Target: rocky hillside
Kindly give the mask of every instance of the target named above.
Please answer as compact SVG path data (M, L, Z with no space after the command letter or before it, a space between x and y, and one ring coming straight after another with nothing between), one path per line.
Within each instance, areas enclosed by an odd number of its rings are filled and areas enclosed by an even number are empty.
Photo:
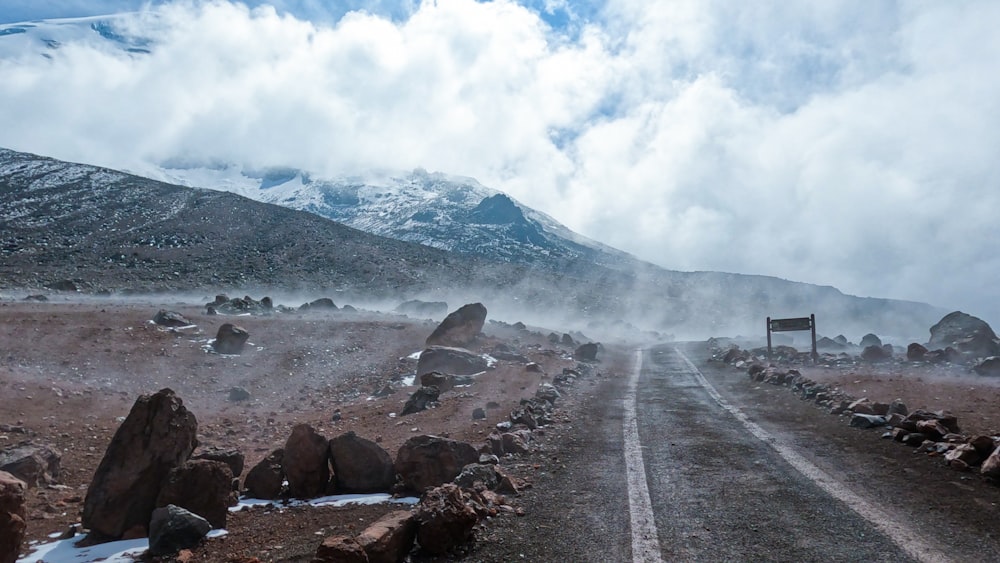
M924 304L846 296L835 289L758 276L715 273L684 273L665 270L612 251L593 258L601 245L580 245L575 256L570 245L561 246L559 260L516 260L457 253L362 232L318 215L254 201L231 193L178 186L105 169L0 149L0 288L74 287L91 292L214 290L256 292L262 289L286 291L324 291L336 298L394 299L415 297L452 303L486 301L501 319L570 323L593 330L646 328L691 336L731 333L760 334L765 316L797 316L816 312L821 332L859 334L870 332L906 336L923 332L944 313ZM468 221L497 228L480 232L483 245L502 231L519 234L503 240L524 239L524 247L541 253L554 239L508 198L492 193L465 212Z

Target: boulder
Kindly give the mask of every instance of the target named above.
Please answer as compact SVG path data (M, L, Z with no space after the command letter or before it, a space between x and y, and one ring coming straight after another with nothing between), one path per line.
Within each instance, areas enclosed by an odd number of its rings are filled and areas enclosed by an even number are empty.
M317 549L314 557L311 563L371 563L364 550L353 537L342 535L327 537Z
M467 443L431 435L421 435L410 438L400 448L397 454L394 466L395 471L401 478L404 488L418 492L452 481L461 471L463 467L478 460L478 454L473 446Z
M307 424L297 424L285 444L282 464L289 488L290 495L295 498L306 499L318 497L323 495L330 480L329 441Z
M439 325L426 340L426 346L444 346L463 347L473 342L483 328L487 314L487 308L480 303L465 304L457 310L449 314Z
M437 403L440 393L437 387L433 386L423 386L412 394L410 398L406 401L400 415L407 415L422 411Z
M1000 448L995 448L991 454L986 458L981 467L981 474L992 479L1000 479Z
M160 309L154 316L152 320L157 325L169 327L183 327L195 325L195 324L181 314L173 311L169 311Z
M223 462L229 467L234 478L241 476L244 469L245 459L243 453L237 449L229 449L213 446L196 451L191 459L202 459Z
M0 471L8 472L26 483L28 487L44 486L58 482L60 471L61 455L48 446L27 441L0 451Z
M535 397L553 403L562 396L559 392L552 384L546 383L542 383L537 387Z
M197 422L195 416L185 408L181 399L170 389L164 389L154 394L140 396L115 434L89 485L83 508L82 523L96 540L118 539L130 528L148 525L162 484L171 470L186 462L197 445Z
M858 346L864 349L871 346L876 346L881 348L883 344L880 338L874 334L870 333L863 336Z
M983 458L972 444L965 443L959 445L950 451L945 456L945 461L950 465L957 465L952 462L958 460L962 462L966 468L970 466L978 465Z
M149 555L156 556L170 555L184 549L196 547L212 528L207 520L182 508L173 505L169 505L153 510L149 524Z
M872 345L864 348L860 356L862 360L871 363L875 363L888 361L892 359L892 355L891 350L888 351L880 345Z
M982 360L975 365L973 369L978 375L985 376L1000 376L1000 356L990 356Z
M248 400L252 397L249 391L242 387L235 386L229 389L228 394L227 400L231 402L240 402Z
M1000 355L1000 346L997 341L997 336L989 325L984 321L978 318L955 310L944 317L930 329L931 336L927 347L932 349L954 347L959 351L979 357L995 356Z
M909 411L905 403L899 398L892 401L889 405L887 411L883 414L891 415L895 414L904 417L908 415Z
M8 472L0 471L0 563L12 563L17 560L26 531L26 522L25 493L27 489L27 484Z
M417 539L422 551L432 555L444 555L454 548L467 542L471 538L474 526L478 523L478 516L473 508L468 505L469 497L455 484L445 484L427 492L416 507L415 518L418 524L417 531Z
M488 489L494 489L498 486L501 476L495 464L490 464L474 463L464 467L459 475L454 479L454 483L463 488L470 489L474 489L477 483Z
M375 442L359 437L352 430L329 441L329 453L333 466L337 492L356 493L386 492L390 490L395 482L395 472L391 455Z
M397 563L403 561L412 549L417 532L417 522L413 513L408 510L400 510L387 513L369 526L359 534L355 540L363 550L368 559L369 563Z
M244 486L248 495L253 498L273 500L281 497L284 478L284 472L282 463L284 455L284 450L279 448L271 453L252 468L250 470L244 480Z
M485 371L489 367L487 359L483 356L462 348L439 346L430 346L421 352L416 371L418 377L431 372L438 372L443 374L464 375L471 375Z
M337 307L332 299L328 298L320 298L304 304L299 307L299 310L304 311L336 310Z
M597 361L599 345L596 343L588 343L578 346L574 352L574 360L592 362Z
M157 507L173 505L183 508L205 519L215 528L226 528L228 508L238 502L232 485L233 474L229 466L224 462L204 459L188 461L172 470L160 490L157 500Z
M228 323L224 323L218 330L216 338L212 344L213 349L219 354L240 355L249 337L249 333L241 327Z
M912 361L920 361L924 360L928 350L926 347L918 343L910 343L907 348L907 360Z

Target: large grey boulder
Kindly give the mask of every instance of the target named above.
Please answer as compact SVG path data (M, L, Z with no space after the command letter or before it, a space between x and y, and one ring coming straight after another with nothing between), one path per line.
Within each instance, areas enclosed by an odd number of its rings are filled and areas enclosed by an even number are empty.
M391 455L375 442L358 436L352 430L329 441L329 451L333 466L337 491L347 493L365 493L390 491L395 482L395 472Z
M461 347L470 344L482 330L487 314L487 308L482 303L472 303L461 307L447 316L426 340L426 346L454 346Z
M162 485L170 471L184 463L197 446L197 422L195 416L185 408L181 399L170 389L164 389L154 394L140 396L115 434L91 481L84 503L82 519L83 527L91 530L91 535L98 540L119 539L125 531L140 526L143 530L148 525Z
M436 372L455 375L472 375L486 370L489 366L487 359L481 355L462 348L439 346L429 346L420 355L417 366L416 375L420 377L427 373Z
M421 435L410 438L400 448L397 454L394 466L404 485L407 489L419 492L451 481L460 474L463 467L478 460L478 454L475 448L467 443L432 435Z
M944 317L930 329L931 336L927 348L934 349L943 349L951 346L961 352L979 357L993 356L1000 355L1000 347L997 336L989 325L984 321L978 318L956 310Z

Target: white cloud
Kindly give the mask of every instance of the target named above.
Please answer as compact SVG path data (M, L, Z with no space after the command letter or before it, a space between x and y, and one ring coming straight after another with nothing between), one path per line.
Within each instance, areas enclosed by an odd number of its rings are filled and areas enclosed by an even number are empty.
M95 42L72 41L47 58L11 56L0 39L0 146L123 168L180 155L271 165L292 165L330 174L371 167L424 168L477 177L591 236L668 267L759 273L836 286L851 293L923 300L1000 320L993 210L1000 204L1000 39L990 27L1000 16L1000 5L990 1L882 3L876 6L830 0L799 4L783 2L615 1L588 25L577 18L569 35L550 28L536 11L508 1L394 2L395 18L352 12L334 23L294 19L323 4L281 2L276 9L218 2L171 3L140 16L134 31L154 40L151 55L132 55ZM532 4L553 11L569 9L560 0Z

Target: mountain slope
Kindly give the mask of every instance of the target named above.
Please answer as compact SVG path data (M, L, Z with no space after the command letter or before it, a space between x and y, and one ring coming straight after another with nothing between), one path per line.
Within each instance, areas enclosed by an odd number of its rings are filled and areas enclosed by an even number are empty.
M846 296L835 289L766 277L706 272L673 272L614 253L592 262L585 255L597 249L581 244L579 253L534 263L486 259L365 233L311 213L254 201L231 193L178 186L110 170L0 149L0 288L38 288L69 280L89 291L302 291L333 293L334 298L381 300L416 298L447 301L453 306L478 300L488 304L493 319L520 320L551 326L578 326L595 333L642 328L673 331L685 336L741 333L762 335L764 318L816 314L821 332L859 337L866 332L924 337L926 331L944 312L924 304ZM482 241L488 241L491 226L516 225L530 213L511 206L510 200L492 193L457 215L484 226ZM522 237L531 252L543 254L549 241L528 223L525 231L508 235L507 242ZM445 227L461 223L441 221Z

